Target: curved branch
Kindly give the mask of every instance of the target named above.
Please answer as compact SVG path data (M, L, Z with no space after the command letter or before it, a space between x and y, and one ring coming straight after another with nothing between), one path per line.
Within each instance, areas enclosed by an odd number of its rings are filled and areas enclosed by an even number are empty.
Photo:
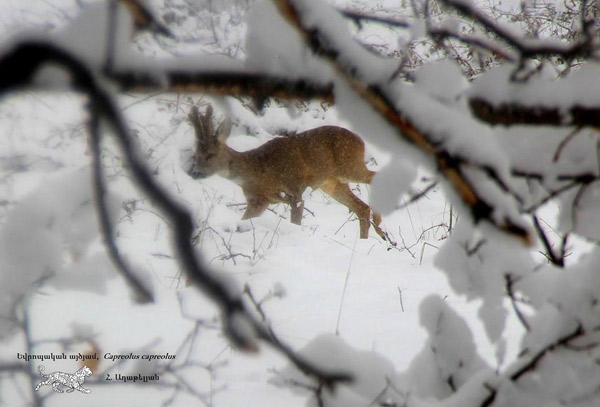
M351 381L353 377L343 372L329 372L301 358L291 348L274 337L266 326L255 318L245 305L236 289L229 286L227 282L206 268L192 246L193 220L189 212L160 187L146 167L135 148L128 128L116 104L108 93L95 78L96 73L91 70L76 57L53 44L33 42L24 42L0 59L0 97L10 91L15 91L28 86L38 68L44 64L51 62L63 68L72 75L72 86L89 97L93 113L104 120L112 129L137 184L169 221L174 229L172 238L180 265L190 278L221 310L225 334L236 345L247 351L256 350L255 340L260 338L285 356L302 371L313 376L322 384L331 388L341 382Z
M66 68L72 75L73 86L77 89L92 94L92 100L96 101L98 90L93 75L77 58L62 50L52 45L35 42L26 42L19 45L0 60L0 95L29 85L38 69L45 63L53 63ZM151 293L139 279L133 275L121 257L115 245L110 243L112 241L111 228L103 199L104 189L101 174L98 125L94 113L90 126L92 150L94 154L93 164L94 172L94 188L98 211L99 227L104 237L110 257L117 269L134 290L137 300L143 303L154 301Z
M103 241L105 245L112 262L125 280L133 290L135 294L136 301L140 303L146 303L154 301L153 295L150 289L139 279L134 275L125 261L120 254L119 250L113 238L113 230L105 200L105 196L106 190L105 186L101 160L100 141L100 121L95 109L90 109L91 116L89 122L90 145L92 156L92 179L94 198L100 231L103 237Z

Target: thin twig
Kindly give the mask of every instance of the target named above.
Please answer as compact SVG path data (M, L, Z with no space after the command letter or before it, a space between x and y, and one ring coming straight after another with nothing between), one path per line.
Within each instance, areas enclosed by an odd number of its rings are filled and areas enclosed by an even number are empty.
M257 301L252 292L249 285L245 284L244 288L243 293L247 295L249 299L254 306L254 307L258 312L264 322L268 322L267 317L262 307L262 301Z
M402 312L404 312L405 311L403 303L402 291L399 286L398 288L397 286L399 294L399 299L401 307Z
M354 21L358 25L360 26L361 21L368 21L386 25L389 26L406 29L411 27L411 23L409 21L392 17L386 16L382 16L371 14L367 14L360 11L343 9L338 9L337 11L344 16Z
M335 334L339 336L339 328L344 302L350 275L351 268L353 263L354 255L356 251L356 247L358 240L358 234L355 238L354 245L352 249L350 258L348 266L346 271L346 275L339 306L338 313L336 323Z
M564 258L557 256L552 248L552 247L546 234L542 228L536 215L532 215L532 221L537 233L541 240L543 245L546 250L547 256L546 256L550 261L550 262L559 267L564 268Z
M398 207L397 209L402 209L413 203L417 202L419 200L424 197L432 190L437 186L438 183L439 182L435 181L431 183L421 191L416 194L412 196Z
M513 290L514 280L509 273L505 274L506 290L508 295L511 300L511 304L516 315L518 319L525 329L528 333L531 329L531 328L527 320L521 311L517 304L517 301Z
M421 249L419 265L422 265L423 257L425 249L425 246L429 246L435 248L435 249L439 249L438 247L434 245L427 242L424 242Z
M553 161L554 163L558 162L559 159L561 154L565 147L574 137L580 133L583 128L582 126L578 126L569 133L559 144L555 153L553 157Z

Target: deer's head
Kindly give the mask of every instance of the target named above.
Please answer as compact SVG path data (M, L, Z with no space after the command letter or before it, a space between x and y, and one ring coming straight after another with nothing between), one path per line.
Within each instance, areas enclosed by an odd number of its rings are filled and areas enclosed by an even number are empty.
M221 172L227 172L229 164L229 152L226 141L231 129L231 123L229 119L223 120L215 130L213 123L213 109L211 105L208 105L203 115L199 113L197 106L192 107L188 117L195 131L196 140L195 163L193 174L194 178L203 178Z

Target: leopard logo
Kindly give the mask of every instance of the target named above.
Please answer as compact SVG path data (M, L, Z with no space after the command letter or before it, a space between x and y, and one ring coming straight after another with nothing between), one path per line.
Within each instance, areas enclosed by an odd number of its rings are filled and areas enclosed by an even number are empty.
M41 386L46 385L52 386L53 391L60 393L65 392L59 388L61 385L68 388L66 392L70 393L76 390L86 394L92 393L90 389L83 388L82 385L87 377L92 376L92 372L86 365L72 374L61 372L55 372L47 374L43 373L45 368L43 365L38 365L38 373L43 377L48 379L41 382L34 388L37 392Z

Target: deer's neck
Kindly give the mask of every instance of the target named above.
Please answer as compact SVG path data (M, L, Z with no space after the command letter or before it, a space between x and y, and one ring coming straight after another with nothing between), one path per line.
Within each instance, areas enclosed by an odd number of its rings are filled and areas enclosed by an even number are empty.
M245 152L239 152L227 146L227 154L226 167L223 175L227 178L241 185L246 184L248 180L252 177L255 169L247 153Z

